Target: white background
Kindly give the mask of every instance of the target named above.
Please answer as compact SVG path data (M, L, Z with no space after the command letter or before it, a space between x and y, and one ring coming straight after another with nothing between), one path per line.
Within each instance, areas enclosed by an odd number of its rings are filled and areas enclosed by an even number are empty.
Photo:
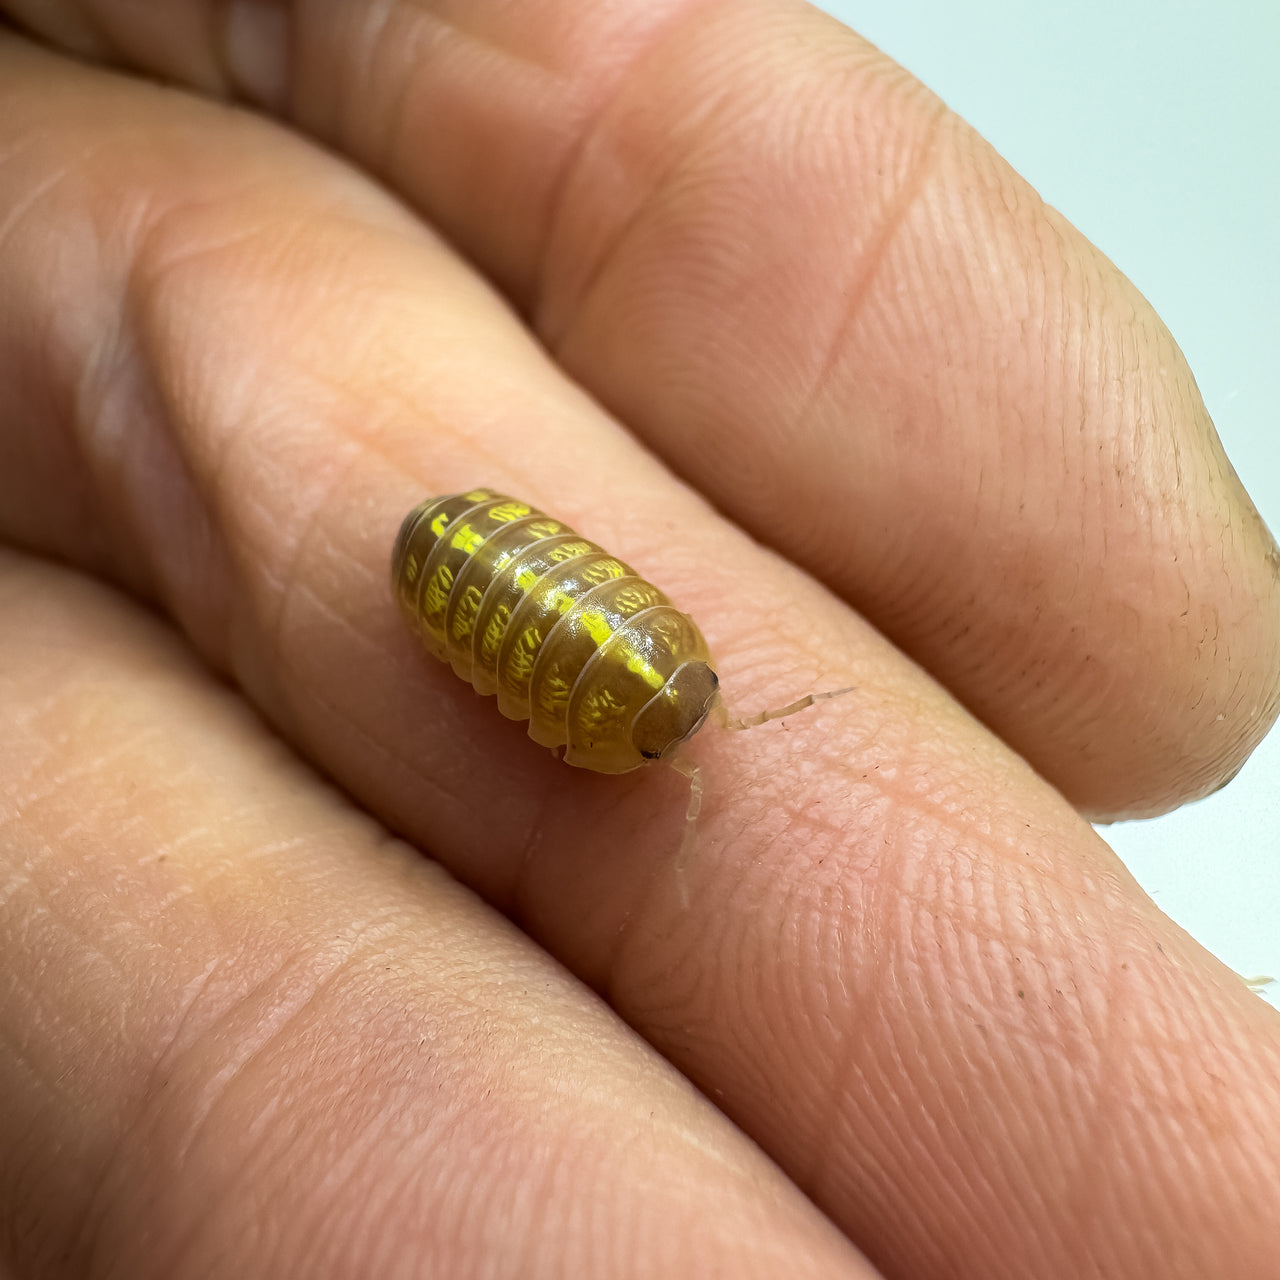
M1070 4L1027 4L1025 0L823 0L825 8L903 64L989 139L1033 185L1114 260L1160 311L1186 355L1229 454L1272 532L1280 532L1280 445L1275 414L1280 401L1280 7L1271 0L1075 0ZM1163 909L1239 973L1280 975L1280 733L1272 733L1227 790L1164 818L1104 828L1104 835ZM1266 989L1267 998L1280 1005L1279 982Z

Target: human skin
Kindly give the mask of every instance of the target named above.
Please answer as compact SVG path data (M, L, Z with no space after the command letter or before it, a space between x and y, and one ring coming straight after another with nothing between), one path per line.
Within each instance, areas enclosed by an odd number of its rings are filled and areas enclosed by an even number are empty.
M1222 784L1275 718L1280 648L1278 552L1228 465L1177 346L1134 288L918 84L838 25L798 5L705 3L296 5L279 25L283 63L222 8L175 2L159 13L107 1L5 7L57 45L188 86L165 87L0 37L0 532L13 547L0 561L0 1264L14 1276L516 1276L1269 1277L1280 1249L1271 1200L1280 1170L1280 1017L1156 910L1081 816L1157 812ZM692 749L708 785L693 858L678 860L686 784L666 769L607 779L564 768L411 642L386 586L398 520L420 497L479 485L515 492L616 552L700 620L733 708L749 712L821 688L854 692L748 734L702 733ZM288 128L207 99L246 97Z

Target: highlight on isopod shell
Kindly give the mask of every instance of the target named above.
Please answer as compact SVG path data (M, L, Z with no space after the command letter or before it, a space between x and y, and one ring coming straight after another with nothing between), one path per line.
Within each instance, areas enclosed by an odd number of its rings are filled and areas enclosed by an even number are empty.
M392 556L392 587L402 614L430 653L447 662L481 694L496 694L500 711L511 720L529 720L529 737L544 746L563 749L566 763L608 774L625 773L651 761L667 760L701 727L718 699L718 682L704 638L692 618L676 609L662 592L602 548L525 503L483 488L421 502L402 522Z

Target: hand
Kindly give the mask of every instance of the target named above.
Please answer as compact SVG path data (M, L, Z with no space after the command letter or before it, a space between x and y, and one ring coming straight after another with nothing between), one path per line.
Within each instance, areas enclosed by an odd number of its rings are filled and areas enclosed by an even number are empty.
M1134 288L924 89L830 20L793 4L570 3L297 6L256 32L193 0L153 12L99 0L90 26L46 3L6 6L60 46L186 85L166 88L5 37L0 45L0 367L8 410L0 441L0 659L6 726L0 756L0 1264L19 1276L811 1276L1262 1277L1280 1253L1270 1202L1280 1162L1280 1018L1156 910L1080 816L1154 813L1220 785L1274 719L1280 679L1278 553L1225 460L1178 348ZM851 684L856 692L752 732L698 737L707 790L694 859L677 874L685 783L666 769L609 779L565 769L410 641L385 582L397 522L419 498L484 483L533 501L634 564L701 622L737 712ZM288 127L206 99L245 97Z

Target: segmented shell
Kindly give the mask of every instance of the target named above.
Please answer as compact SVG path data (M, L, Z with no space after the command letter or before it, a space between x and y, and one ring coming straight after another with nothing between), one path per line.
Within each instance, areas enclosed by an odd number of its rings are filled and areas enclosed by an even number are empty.
M402 523L392 557L392 587L403 615L433 655L446 661L482 695L497 694L499 711L512 720L529 720L529 736L546 747L563 747L566 762L603 773L620 773L668 756L700 727L716 699L718 683L704 638L693 620L673 607L665 595L603 549L526 504L483 488L429 500L414 508Z

